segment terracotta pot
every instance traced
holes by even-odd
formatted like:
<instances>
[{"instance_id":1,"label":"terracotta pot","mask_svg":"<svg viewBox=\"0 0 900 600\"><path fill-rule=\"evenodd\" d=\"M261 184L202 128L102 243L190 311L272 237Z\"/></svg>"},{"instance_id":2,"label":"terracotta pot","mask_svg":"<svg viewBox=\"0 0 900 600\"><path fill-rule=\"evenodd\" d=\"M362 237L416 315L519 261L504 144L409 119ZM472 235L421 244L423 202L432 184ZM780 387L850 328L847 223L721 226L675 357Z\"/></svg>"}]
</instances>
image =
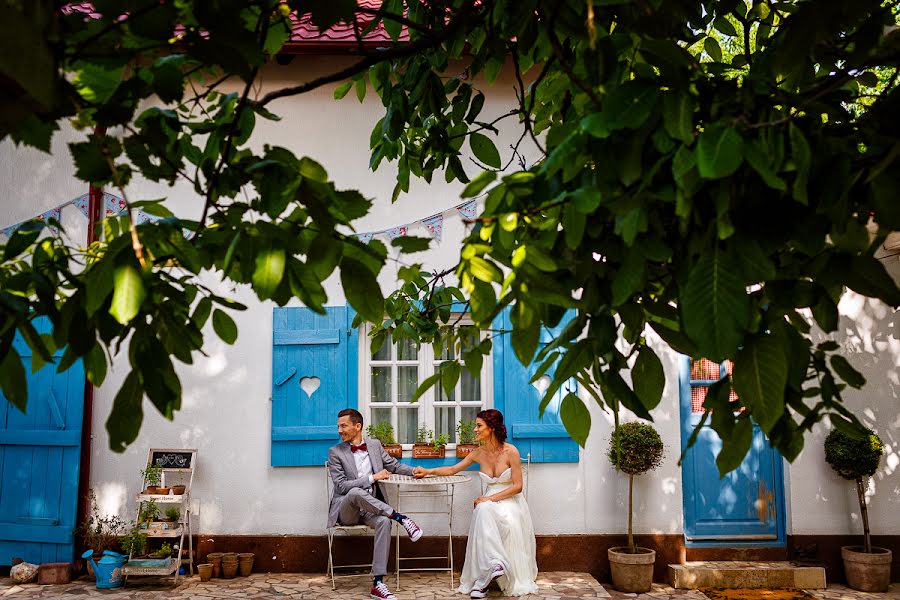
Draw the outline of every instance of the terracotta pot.
<instances>
[{"instance_id":1,"label":"terracotta pot","mask_svg":"<svg viewBox=\"0 0 900 600\"><path fill-rule=\"evenodd\" d=\"M208 553L206 559L208 563L212 564L213 568L212 577L217 578L221 578L221 565L223 553Z\"/></svg>"},{"instance_id":2,"label":"terracotta pot","mask_svg":"<svg viewBox=\"0 0 900 600\"><path fill-rule=\"evenodd\" d=\"M213 564L198 564L197 567L198 574L200 577L201 582L207 582L211 578L213 571Z\"/></svg>"},{"instance_id":3,"label":"terracotta pot","mask_svg":"<svg viewBox=\"0 0 900 600\"><path fill-rule=\"evenodd\" d=\"M186 489L186 485L174 485L171 489L171 493L174 495L183 495Z\"/></svg>"},{"instance_id":4,"label":"terracotta pot","mask_svg":"<svg viewBox=\"0 0 900 600\"><path fill-rule=\"evenodd\" d=\"M382 446L390 457L401 459L402 457L402 445L398 444L386 444Z\"/></svg>"},{"instance_id":5,"label":"terracotta pot","mask_svg":"<svg viewBox=\"0 0 900 600\"><path fill-rule=\"evenodd\" d=\"M872 553L865 553L863 546L847 546L841 548L841 552L848 585L854 589L867 592L887 592L890 582L892 555L891 550L872 546Z\"/></svg>"},{"instance_id":6,"label":"terracotta pot","mask_svg":"<svg viewBox=\"0 0 900 600\"><path fill-rule=\"evenodd\" d=\"M158 486L147 486L147 487L144 492L145 494L152 495L158 494Z\"/></svg>"},{"instance_id":7,"label":"terracotta pot","mask_svg":"<svg viewBox=\"0 0 900 600\"><path fill-rule=\"evenodd\" d=\"M235 577L237 573L238 569L238 562L236 558L232 561L230 560L226 560L226 557L223 557L222 562L222 577L225 579L231 579Z\"/></svg>"},{"instance_id":8,"label":"terracotta pot","mask_svg":"<svg viewBox=\"0 0 900 600\"><path fill-rule=\"evenodd\" d=\"M432 444L415 444L413 447L413 458L445 458L445 447L441 446L437 451Z\"/></svg>"},{"instance_id":9,"label":"terracotta pot","mask_svg":"<svg viewBox=\"0 0 900 600\"><path fill-rule=\"evenodd\" d=\"M246 554L239 554L239 572L241 576L248 576L251 574L254 560L254 556L251 552Z\"/></svg>"},{"instance_id":10,"label":"terracotta pot","mask_svg":"<svg viewBox=\"0 0 900 600\"><path fill-rule=\"evenodd\" d=\"M628 547L616 547L608 549L608 556L613 584L617 591L629 593L642 593L647 592L651 589L655 559L655 551L650 549L638 547L635 554L628 553Z\"/></svg>"},{"instance_id":11,"label":"terracotta pot","mask_svg":"<svg viewBox=\"0 0 900 600\"><path fill-rule=\"evenodd\" d=\"M168 495L170 491L170 487L163 487L162 486L155 488L157 489L156 494L163 495Z\"/></svg>"},{"instance_id":12,"label":"terracotta pot","mask_svg":"<svg viewBox=\"0 0 900 600\"><path fill-rule=\"evenodd\" d=\"M457 444L456 449L456 458L464 458L473 451L478 448L478 444Z\"/></svg>"}]
</instances>

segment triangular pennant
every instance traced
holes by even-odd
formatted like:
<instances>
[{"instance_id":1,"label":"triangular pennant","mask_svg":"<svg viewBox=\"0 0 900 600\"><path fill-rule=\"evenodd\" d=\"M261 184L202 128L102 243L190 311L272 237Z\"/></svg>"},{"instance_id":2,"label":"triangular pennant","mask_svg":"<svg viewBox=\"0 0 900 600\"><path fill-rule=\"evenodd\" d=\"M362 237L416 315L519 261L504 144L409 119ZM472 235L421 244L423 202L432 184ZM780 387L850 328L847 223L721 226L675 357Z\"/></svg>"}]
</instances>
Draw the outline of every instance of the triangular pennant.
<instances>
[{"instance_id":1,"label":"triangular pennant","mask_svg":"<svg viewBox=\"0 0 900 600\"><path fill-rule=\"evenodd\" d=\"M84 218L89 218L89 194L85 194L72 201L72 204L86 217Z\"/></svg>"},{"instance_id":2,"label":"triangular pennant","mask_svg":"<svg viewBox=\"0 0 900 600\"><path fill-rule=\"evenodd\" d=\"M150 222L153 223L161 219L160 218L154 215L151 215L145 212L140 210L135 210L135 223L139 225Z\"/></svg>"},{"instance_id":3,"label":"triangular pennant","mask_svg":"<svg viewBox=\"0 0 900 600\"><path fill-rule=\"evenodd\" d=\"M373 238L374 234L370 232L362 233L356 234L356 238L364 244L368 244Z\"/></svg>"},{"instance_id":4,"label":"triangular pennant","mask_svg":"<svg viewBox=\"0 0 900 600\"><path fill-rule=\"evenodd\" d=\"M124 200L110 194L104 193L103 195L105 210L105 217L117 216L126 210L127 205Z\"/></svg>"},{"instance_id":5,"label":"triangular pennant","mask_svg":"<svg viewBox=\"0 0 900 600\"><path fill-rule=\"evenodd\" d=\"M58 222L60 218L61 212L61 208L56 208L49 210L36 217L36 219L45 223L49 223L49 219L53 219ZM54 233L58 233L58 229L54 226L49 226Z\"/></svg>"},{"instance_id":6,"label":"triangular pennant","mask_svg":"<svg viewBox=\"0 0 900 600\"><path fill-rule=\"evenodd\" d=\"M434 239L440 242L442 238L443 216L442 214L438 214L422 220L422 223L431 234Z\"/></svg>"},{"instance_id":7,"label":"triangular pennant","mask_svg":"<svg viewBox=\"0 0 900 600\"><path fill-rule=\"evenodd\" d=\"M15 231L20 225L21 224L15 224L10 226L3 229L2 228L2 232L7 238L12 237L12 236Z\"/></svg>"},{"instance_id":8,"label":"triangular pennant","mask_svg":"<svg viewBox=\"0 0 900 600\"><path fill-rule=\"evenodd\" d=\"M465 220L470 221L474 221L476 217L477 204L475 200L471 200L463 204L457 206L456 209L463 218Z\"/></svg>"},{"instance_id":9,"label":"triangular pennant","mask_svg":"<svg viewBox=\"0 0 900 600\"><path fill-rule=\"evenodd\" d=\"M383 233L390 239L392 240L407 234L408 226L397 226L384 231Z\"/></svg>"}]
</instances>

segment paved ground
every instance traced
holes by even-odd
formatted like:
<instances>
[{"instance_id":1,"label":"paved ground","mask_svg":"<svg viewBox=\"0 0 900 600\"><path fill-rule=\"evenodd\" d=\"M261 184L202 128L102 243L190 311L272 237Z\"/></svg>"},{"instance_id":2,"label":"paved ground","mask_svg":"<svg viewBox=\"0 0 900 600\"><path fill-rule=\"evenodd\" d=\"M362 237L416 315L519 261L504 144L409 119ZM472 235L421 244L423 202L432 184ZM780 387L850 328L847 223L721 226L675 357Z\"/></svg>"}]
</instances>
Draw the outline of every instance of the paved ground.
<instances>
[{"instance_id":1,"label":"paved ground","mask_svg":"<svg viewBox=\"0 0 900 600\"><path fill-rule=\"evenodd\" d=\"M206 599L280 599L323 600L368 599L368 579L364 577L339 580L337 590L332 591L330 581L324 575L308 574L255 574L247 578L238 578L231 580L215 579L202 584L197 576L186 580L182 579L176 589L168 580L137 579L127 587L114 590L97 590L92 581L81 580L62 586L15 585L8 579L0 579L0 599L83 599L87 597L101 597L111 600L146 600L160 598L169 600ZM538 582L541 593L521 598L524 600L576 600L586 598L608 598L612 600L709 600L701 592L675 589L656 584L648 594L623 594L601 585L590 574L554 572L540 574ZM462 600L466 597L449 589L449 577L444 574L405 574L401 580L402 588L396 591L392 581L391 586L399 600ZM809 591L816 599L827 600L900 600L900 584L894 584L886 594L870 594L854 591L842 586L829 586L827 590ZM498 589L488 595L492 600L503 598Z\"/></svg>"}]
</instances>

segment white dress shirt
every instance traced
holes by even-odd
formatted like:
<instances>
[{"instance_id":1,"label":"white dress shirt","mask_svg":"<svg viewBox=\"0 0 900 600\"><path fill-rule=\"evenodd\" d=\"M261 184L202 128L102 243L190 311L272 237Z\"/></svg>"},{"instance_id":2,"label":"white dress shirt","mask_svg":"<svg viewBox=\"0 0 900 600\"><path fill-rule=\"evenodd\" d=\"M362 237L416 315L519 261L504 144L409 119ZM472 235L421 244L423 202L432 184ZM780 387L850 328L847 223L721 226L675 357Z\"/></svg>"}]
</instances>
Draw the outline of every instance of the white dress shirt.
<instances>
[{"instance_id":1,"label":"white dress shirt","mask_svg":"<svg viewBox=\"0 0 900 600\"><path fill-rule=\"evenodd\" d=\"M372 485L374 482L374 473L369 454L367 451L355 451L357 452L352 452L356 466L358 477L368 476L369 486L366 491L372 492Z\"/></svg>"}]
</instances>

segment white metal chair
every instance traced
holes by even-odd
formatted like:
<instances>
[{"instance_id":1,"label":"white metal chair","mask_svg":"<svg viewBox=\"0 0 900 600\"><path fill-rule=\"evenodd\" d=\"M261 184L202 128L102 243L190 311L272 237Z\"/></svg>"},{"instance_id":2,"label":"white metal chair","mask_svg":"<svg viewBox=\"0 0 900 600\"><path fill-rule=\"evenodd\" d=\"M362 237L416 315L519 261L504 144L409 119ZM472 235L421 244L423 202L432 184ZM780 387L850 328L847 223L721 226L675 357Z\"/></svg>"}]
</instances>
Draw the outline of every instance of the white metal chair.
<instances>
[{"instance_id":1,"label":"white metal chair","mask_svg":"<svg viewBox=\"0 0 900 600\"><path fill-rule=\"evenodd\" d=\"M522 463L523 487L523 495L526 501L528 500L530 459L530 452L524 458L520 458L520 462ZM481 492L483 496L486 489L483 478L481 481Z\"/></svg>"},{"instance_id":2,"label":"white metal chair","mask_svg":"<svg viewBox=\"0 0 900 600\"><path fill-rule=\"evenodd\" d=\"M335 578L350 577L368 576L369 572L357 573L351 573L335 575L334 569L350 569L371 568L371 563L365 564L357 564L335 565L333 558L333 543L335 535L338 531L350 532L351 531L360 531L369 532L374 531L365 524L349 525L336 524L335 526L326 528L328 543L328 567L327 572L332 581L332 590L336 589ZM325 467L326 491L327 505L330 509L331 502L333 495L333 483L330 476L327 461Z\"/></svg>"}]
</instances>

